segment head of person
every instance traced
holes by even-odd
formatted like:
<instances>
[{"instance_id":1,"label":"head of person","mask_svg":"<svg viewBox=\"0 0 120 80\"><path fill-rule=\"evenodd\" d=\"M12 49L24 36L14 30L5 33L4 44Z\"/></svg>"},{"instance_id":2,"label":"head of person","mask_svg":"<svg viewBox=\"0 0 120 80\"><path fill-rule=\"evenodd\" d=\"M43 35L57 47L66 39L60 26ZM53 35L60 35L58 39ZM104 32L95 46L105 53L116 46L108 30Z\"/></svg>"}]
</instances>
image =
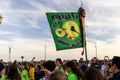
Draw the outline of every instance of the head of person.
<instances>
[{"instance_id":1,"label":"head of person","mask_svg":"<svg viewBox=\"0 0 120 80\"><path fill-rule=\"evenodd\" d=\"M13 63L9 66L8 67L7 79L14 80L21 80L21 76L19 72L16 64L14 63Z\"/></svg>"},{"instance_id":2,"label":"head of person","mask_svg":"<svg viewBox=\"0 0 120 80\"><path fill-rule=\"evenodd\" d=\"M83 58L80 58L79 62L82 62L83 60Z\"/></svg>"},{"instance_id":3,"label":"head of person","mask_svg":"<svg viewBox=\"0 0 120 80\"><path fill-rule=\"evenodd\" d=\"M81 70L74 61L68 61L66 64L66 69L68 73L73 72L75 75L76 73L76 75L78 79L78 80L83 76L83 72Z\"/></svg>"},{"instance_id":4,"label":"head of person","mask_svg":"<svg viewBox=\"0 0 120 80\"><path fill-rule=\"evenodd\" d=\"M104 79L99 69L92 67L91 67L85 71L83 78L83 80L104 80Z\"/></svg>"},{"instance_id":5,"label":"head of person","mask_svg":"<svg viewBox=\"0 0 120 80\"><path fill-rule=\"evenodd\" d=\"M104 65L107 65L108 63L107 59L104 60Z\"/></svg>"},{"instance_id":6,"label":"head of person","mask_svg":"<svg viewBox=\"0 0 120 80\"><path fill-rule=\"evenodd\" d=\"M62 73L64 72L58 71L53 72L49 77L49 80L67 80L67 78L66 74Z\"/></svg>"},{"instance_id":7,"label":"head of person","mask_svg":"<svg viewBox=\"0 0 120 80\"><path fill-rule=\"evenodd\" d=\"M30 67L34 67L34 64L32 63L30 63Z\"/></svg>"},{"instance_id":8,"label":"head of person","mask_svg":"<svg viewBox=\"0 0 120 80\"><path fill-rule=\"evenodd\" d=\"M116 56L112 59L112 63L111 68L112 73L115 73L119 71L120 69L120 57Z\"/></svg>"},{"instance_id":9,"label":"head of person","mask_svg":"<svg viewBox=\"0 0 120 80\"><path fill-rule=\"evenodd\" d=\"M56 61L56 66L61 66L63 64L61 59L59 58L57 58Z\"/></svg>"},{"instance_id":10,"label":"head of person","mask_svg":"<svg viewBox=\"0 0 120 80\"><path fill-rule=\"evenodd\" d=\"M23 70L27 70L27 66L26 63L23 63L21 66L22 71Z\"/></svg>"},{"instance_id":11,"label":"head of person","mask_svg":"<svg viewBox=\"0 0 120 80\"><path fill-rule=\"evenodd\" d=\"M97 62L97 58L95 57L92 58L93 63L96 63Z\"/></svg>"},{"instance_id":12,"label":"head of person","mask_svg":"<svg viewBox=\"0 0 120 80\"><path fill-rule=\"evenodd\" d=\"M90 67L94 67L100 69L101 67L100 63L99 62L95 56L93 59L92 57L92 62Z\"/></svg>"},{"instance_id":13,"label":"head of person","mask_svg":"<svg viewBox=\"0 0 120 80\"><path fill-rule=\"evenodd\" d=\"M52 72L52 70L53 72L56 66L54 61L48 60L50 61L46 61L43 65L44 68Z\"/></svg>"},{"instance_id":14,"label":"head of person","mask_svg":"<svg viewBox=\"0 0 120 80\"><path fill-rule=\"evenodd\" d=\"M69 74L70 72L75 70L77 66L75 62L73 61L68 61L66 64L66 69Z\"/></svg>"}]
</instances>

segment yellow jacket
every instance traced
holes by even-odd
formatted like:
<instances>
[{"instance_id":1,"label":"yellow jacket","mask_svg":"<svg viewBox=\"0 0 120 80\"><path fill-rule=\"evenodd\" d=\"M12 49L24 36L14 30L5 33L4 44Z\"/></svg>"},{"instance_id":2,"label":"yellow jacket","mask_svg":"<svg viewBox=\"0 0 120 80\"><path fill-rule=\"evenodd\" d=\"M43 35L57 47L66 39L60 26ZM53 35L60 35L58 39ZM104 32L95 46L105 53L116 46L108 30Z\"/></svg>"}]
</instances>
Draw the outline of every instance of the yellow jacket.
<instances>
[{"instance_id":1,"label":"yellow jacket","mask_svg":"<svg viewBox=\"0 0 120 80\"><path fill-rule=\"evenodd\" d=\"M34 74L35 70L34 67L30 67L29 74L29 76L30 80L35 80L35 78Z\"/></svg>"}]
</instances>

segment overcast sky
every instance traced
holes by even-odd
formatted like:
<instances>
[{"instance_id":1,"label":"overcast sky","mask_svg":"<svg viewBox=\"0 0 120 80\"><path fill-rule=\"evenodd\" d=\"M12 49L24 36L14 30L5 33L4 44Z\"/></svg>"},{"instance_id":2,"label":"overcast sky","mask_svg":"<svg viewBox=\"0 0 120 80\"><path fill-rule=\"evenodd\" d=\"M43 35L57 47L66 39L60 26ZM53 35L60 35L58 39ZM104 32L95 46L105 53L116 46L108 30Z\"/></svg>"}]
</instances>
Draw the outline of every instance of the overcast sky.
<instances>
[{"instance_id":1,"label":"overcast sky","mask_svg":"<svg viewBox=\"0 0 120 80\"><path fill-rule=\"evenodd\" d=\"M44 59L45 47L45 43L46 45L46 49L47 59L51 59L54 60L58 57L62 58L63 59L78 59L81 57L86 58L84 57L86 56L81 56L82 49L75 49L60 51L56 51L54 42L51 34L50 29L45 13L48 12L76 12L79 8L81 5L81 1L79 0L0 0L0 13L3 18L2 24L0 24L0 59L3 59L4 61L8 61L9 46L10 47L12 47L11 56L11 60L21 60L21 56L25 56L24 60L31 60L35 56L37 61L38 60ZM96 56L95 41L97 45L97 54L99 59L103 59L105 55L106 56L109 56L111 58L114 56L120 56L119 52L120 52L120 21L120 1L118 0L83 0L83 7L86 11L86 25L87 45L88 59L90 59L95 56Z\"/></svg>"}]
</instances>

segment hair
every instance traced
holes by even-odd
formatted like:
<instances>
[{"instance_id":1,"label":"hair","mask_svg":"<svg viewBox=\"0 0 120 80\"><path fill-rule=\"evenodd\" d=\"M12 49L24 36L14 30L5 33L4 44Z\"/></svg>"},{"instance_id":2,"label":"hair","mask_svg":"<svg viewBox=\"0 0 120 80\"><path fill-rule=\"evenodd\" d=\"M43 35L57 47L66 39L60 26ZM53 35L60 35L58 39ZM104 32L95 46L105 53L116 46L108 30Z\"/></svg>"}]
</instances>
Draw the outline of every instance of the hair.
<instances>
[{"instance_id":1,"label":"hair","mask_svg":"<svg viewBox=\"0 0 120 80\"><path fill-rule=\"evenodd\" d=\"M120 57L116 56L114 56L114 58L112 60L112 65L114 65L114 63L119 70L120 68Z\"/></svg>"},{"instance_id":2,"label":"hair","mask_svg":"<svg viewBox=\"0 0 120 80\"><path fill-rule=\"evenodd\" d=\"M38 65L37 68L39 70L41 70L41 65Z\"/></svg>"},{"instance_id":3,"label":"hair","mask_svg":"<svg viewBox=\"0 0 120 80\"><path fill-rule=\"evenodd\" d=\"M53 72L49 77L49 80L67 80L67 78L66 74L62 73L64 72L58 71ZM63 78L64 77L64 79L60 79Z\"/></svg>"},{"instance_id":4,"label":"hair","mask_svg":"<svg viewBox=\"0 0 120 80\"><path fill-rule=\"evenodd\" d=\"M30 67L34 67L34 64L32 63L30 63Z\"/></svg>"},{"instance_id":5,"label":"hair","mask_svg":"<svg viewBox=\"0 0 120 80\"><path fill-rule=\"evenodd\" d=\"M8 75L8 64L5 68L5 75Z\"/></svg>"},{"instance_id":6,"label":"hair","mask_svg":"<svg viewBox=\"0 0 120 80\"><path fill-rule=\"evenodd\" d=\"M56 66L54 61L48 60L50 61L45 62L43 65L43 66L52 72L52 70L53 72Z\"/></svg>"},{"instance_id":7,"label":"hair","mask_svg":"<svg viewBox=\"0 0 120 80\"><path fill-rule=\"evenodd\" d=\"M7 79L14 80L21 80L22 79L20 73L19 74L18 69L15 63L11 64L9 67L8 65L8 70Z\"/></svg>"},{"instance_id":8,"label":"hair","mask_svg":"<svg viewBox=\"0 0 120 80\"><path fill-rule=\"evenodd\" d=\"M92 67L91 67L85 71L83 78L83 80L104 80L104 79L99 69Z\"/></svg>"},{"instance_id":9,"label":"hair","mask_svg":"<svg viewBox=\"0 0 120 80\"><path fill-rule=\"evenodd\" d=\"M0 74L1 72L4 68L3 62L2 64L0 61ZM0 79L2 77L1 73L0 75Z\"/></svg>"},{"instance_id":10,"label":"hair","mask_svg":"<svg viewBox=\"0 0 120 80\"><path fill-rule=\"evenodd\" d=\"M4 68L4 67L3 63L0 62L0 73Z\"/></svg>"},{"instance_id":11,"label":"hair","mask_svg":"<svg viewBox=\"0 0 120 80\"><path fill-rule=\"evenodd\" d=\"M74 74L76 74L76 75L78 79L79 80L80 80L81 77L83 77L83 72L81 70L74 61L70 61L66 63L66 67L72 68L71 69Z\"/></svg>"},{"instance_id":12,"label":"hair","mask_svg":"<svg viewBox=\"0 0 120 80\"><path fill-rule=\"evenodd\" d=\"M56 61L59 61L61 65L63 64L61 58L57 58Z\"/></svg>"}]
</instances>

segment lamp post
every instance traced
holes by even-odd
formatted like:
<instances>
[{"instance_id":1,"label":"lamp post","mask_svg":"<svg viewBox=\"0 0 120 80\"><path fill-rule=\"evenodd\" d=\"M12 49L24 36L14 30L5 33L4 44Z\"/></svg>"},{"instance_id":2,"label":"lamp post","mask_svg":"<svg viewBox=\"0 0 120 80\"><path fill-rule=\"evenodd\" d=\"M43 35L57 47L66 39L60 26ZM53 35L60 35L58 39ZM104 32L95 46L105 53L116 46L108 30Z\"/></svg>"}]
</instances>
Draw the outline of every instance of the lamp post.
<instances>
[{"instance_id":1,"label":"lamp post","mask_svg":"<svg viewBox=\"0 0 120 80\"><path fill-rule=\"evenodd\" d=\"M2 22L3 17L0 15L0 25Z\"/></svg>"},{"instance_id":2,"label":"lamp post","mask_svg":"<svg viewBox=\"0 0 120 80\"><path fill-rule=\"evenodd\" d=\"M11 61L10 58L11 51L11 47L9 47L9 63Z\"/></svg>"},{"instance_id":3,"label":"lamp post","mask_svg":"<svg viewBox=\"0 0 120 80\"><path fill-rule=\"evenodd\" d=\"M45 45L45 62L46 60L46 43Z\"/></svg>"},{"instance_id":4,"label":"lamp post","mask_svg":"<svg viewBox=\"0 0 120 80\"><path fill-rule=\"evenodd\" d=\"M95 47L96 51L95 49L96 55L96 59L97 57L97 45L95 41Z\"/></svg>"},{"instance_id":5,"label":"lamp post","mask_svg":"<svg viewBox=\"0 0 120 80\"><path fill-rule=\"evenodd\" d=\"M24 56L21 56L22 62L23 63Z\"/></svg>"}]
</instances>

